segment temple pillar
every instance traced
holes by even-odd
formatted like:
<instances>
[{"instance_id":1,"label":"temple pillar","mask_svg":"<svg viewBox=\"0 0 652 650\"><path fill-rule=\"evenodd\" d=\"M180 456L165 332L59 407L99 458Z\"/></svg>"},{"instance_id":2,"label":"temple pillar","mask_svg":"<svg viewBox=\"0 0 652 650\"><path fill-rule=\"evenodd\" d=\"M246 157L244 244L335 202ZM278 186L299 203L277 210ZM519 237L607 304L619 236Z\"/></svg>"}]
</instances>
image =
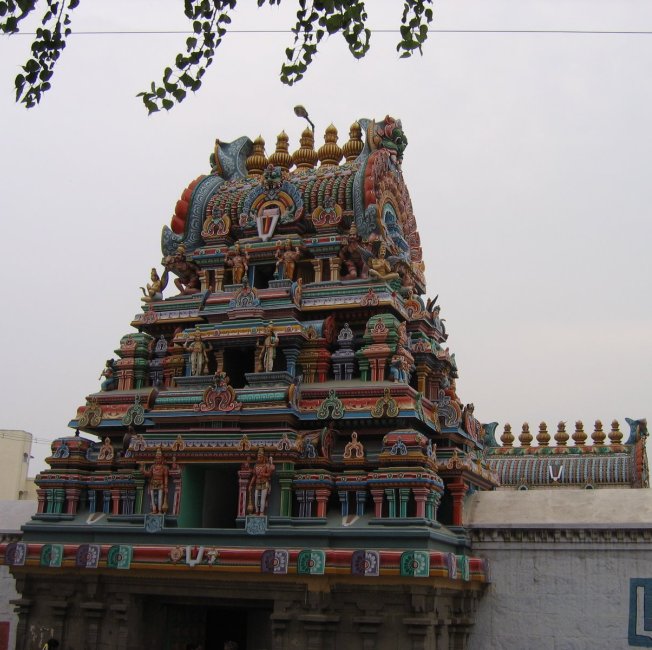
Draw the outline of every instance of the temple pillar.
<instances>
[{"instance_id":1,"label":"temple pillar","mask_svg":"<svg viewBox=\"0 0 652 650\"><path fill-rule=\"evenodd\" d=\"M326 650L332 648L331 636L335 632L340 621L340 616L336 615L318 614L306 614L298 617L299 622L302 623L305 634L305 650Z\"/></svg>"},{"instance_id":2,"label":"temple pillar","mask_svg":"<svg viewBox=\"0 0 652 650\"><path fill-rule=\"evenodd\" d=\"M286 650L285 642L288 626L292 619L292 615L285 613L273 613L270 617L272 632L272 650Z\"/></svg>"},{"instance_id":3,"label":"temple pillar","mask_svg":"<svg viewBox=\"0 0 652 650\"><path fill-rule=\"evenodd\" d=\"M66 488L66 513L69 514L75 515L77 511L81 490L80 488Z\"/></svg>"},{"instance_id":4,"label":"temple pillar","mask_svg":"<svg viewBox=\"0 0 652 650\"><path fill-rule=\"evenodd\" d=\"M134 512L142 515L143 509L143 500L145 480L141 477L139 477L134 479L135 487L135 497Z\"/></svg>"},{"instance_id":5,"label":"temple pillar","mask_svg":"<svg viewBox=\"0 0 652 650\"><path fill-rule=\"evenodd\" d=\"M326 517L327 510L328 500L330 496L331 490L327 488L319 488L314 492L316 493L317 507L317 512L316 516L322 518Z\"/></svg>"},{"instance_id":6,"label":"temple pillar","mask_svg":"<svg viewBox=\"0 0 652 650\"><path fill-rule=\"evenodd\" d=\"M383 621L382 617L374 616L360 616L358 617L353 617L352 620L353 624L355 625L362 640L361 650L374 650L377 643L378 630Z\"/></svg>"},{"instance_id":7,"label":"temple pillar","mask_svg":"<svg viewBox=\"0 0 652 650\"><path fill-rule=\"evenodd\" d=\"M341 507L341 516L344 517L348 516L348 491L344 490L339 490L338 495Z\"/></svg>"},{"instance_id":8,"label":"temple pillar","mask_svg":"<svg viewBox=\"0 0 652 650\"><path fill-rule=\"evenodd\" d=\"M399 515L402 519L407 517L407 510L410 493L410 488L401 488L398 490L399 494L399 500L400 508Z\"/></svg>"},{"instance_id":9,"label":"temple pillar","mask_svg":"<svg viewBox=\"0 0 652 650\"><path fill-rule=\"evenodd\" d=\"M376 518L382 518L383 500L384 494L384 490L381 488L372 488L371 492L374 502L374 509Z\"/></svg>"},{"instance_id":10,"label":"temple pillar","mask_svg":"<svg viewBox=\"0 0 652 650\"><path fill-rule=\"evenodd\" d=\"M426 518L426 503L428 495L430 491L428 488L423 487L419 488L412 488L412 493L413 493L416 505L416 517L421 518Z\"/></svg>"},{"instance_id":11,"label":"temple pillar","mask_svg":"<svg viewBox=\"0 0 652 650\"><path fill-rule=\"evenodd\" d=\"M104 613L105 607L104 603L91 601L87 601L79 604L84 616L84 635L85 647L89 650L95 650L98 646L101 621Z\"/></svg>"},{"instance_id":12,"label":"temple pillar","mask_svg":"<svg viewBox=\"0 0 652 650\"><path fill-rule=\"evenodd\" d=\"M469 487L464 483L461 478L456 481L448 484L448 488L453 498L453 517L452 526L463 526L463 501Z\"/></svg>"},{"instance_id":13,"label":"temple pillar","mask_svg":"<svg viewBox=\"0 0 652 650\"><path fill-rule=\"evenodd\" d=\"M283 464L283 469L278 471L279 482L281 491L280 500L280 517L292 517L292 479L294 471L294 467L292 463Z\"/></svg>"},{"instance_id":14,"label":"temple pillar","mask_svg":"<svg viewBox=\"0 0 652 650\"><path fill-rule=\"evenodd\" d=\"M116 515L120 514L120 489L112 488L111 491L111 514Z\"/></svg>"},{"instance_id":15,"label":"temple pillar","mask_svg":"<svg viewBox=\"0 0 652 650\"><path fill-rule=\"evenodd\" d=\"M315 490L305 490L305 505L306 517L313 517L313 504L315 501Z\"/></svg>"},{"instance_id":16,"label":"temple pillar","mask_svg":"<svg viewBox=\"0 0 652 650\"><path fill-rule=\"evenodd\" d=\"M388 518L396 518L397 514L396 503L396 488L386 488L384 491L387 499L388 505Z\"/></svg>"},{"instance_id":17,"label":"temple pillar","mask_svg":"<svg viewBox=\"0 0 652 650\"><path fill-rule=\"evenodd\" d=\"M286 359L286 370L292 377L296 377L296 366L297 360L299 356L300 350L299 346L295 345L284 347L282 348L284 355Z\"/></svg>"},{"instance_id":18,"label":"temple pillar","mask_svg":"<svg viewBox=\"0 0 652 650\"><path fill-rule=\"evenodd\" d=\"M341 261L339 257L329 258L330 274L330 281L340 281L340 273Z\"/></svg>"},{"instance_id":19,"label":"temple pillar","mask_svg":"<svg viewBox=\"0 0 652 650\"><path fill-rule=\"evenodd\" d=\"M46 504L46 500L47 490L38 487L36 491L37 495L37 514L41 514L45 512Z\"/></svg>"},{"instance_id":20,"label":"temple pillar","mask_svg":"<svg viewBox=\"0 0 652 650\"><path fill-rule=\"evenodd\" d=\"M322 270L323 268L322 263L322 259L312 259L311 262L313 267L314 273L314 283L318 283L322 282Z\"/></svg>"},{"instance_id":21,"label":"temple pillar","mask_svg":"<svg viewBox=\"0 0 652 650\"><path fill-rule=\"evenodd\" d=\"M427 384L427 379L428 373L427 368L420 365L416 369L417 379L417 391L426 396Z\"/></svg>"},{"instance_id":22,"label":"temple pillar","mask_svg":"<svg viewBox=\"0 0 652 650\"><path fill-rule=\"evenodd\" d=\"M63 512L63 508L65 497L65 490L62 488L57 488L53 490L53 508L52 512L59 514Z\"/></svg>"},{"instance_id":23,"label":"temple pillar","mask_svg":"<svg viewBox=\"0 0 652 650\"><path fill-rule=\"evenodd\" d=\"M224 274L225 272L224 267L221 266L214 271L214 285L213 289L215 292L219 292L223 291L224 279Z\"/></svg>"},{"instance_id":24,"label":"temple pillar","mask_svg":"<svg viewBox=\"0 0 652 650\"><path fill-rule=\"evenodd\" d=\"M356 496L356 514L359 516L363 516L364 514L367 497L367 490L356 490L355 494Z\"/></svg>"},{"instance_id":25,"label":"temple pillar","mask_svg":"<svg viewBox=\"0 0 652 650\"><path fill-rule=\"evenodd\" d=\"M53 629L53 637L60 641L61 645L65 647L65 637L64 639L66 614L68 607L68 603L66 598L62 598L59 600L55 600L48 603L52 613Z\"/></svg>"},{"instance_id":26,"label":"temple pillar","mask_svg":"<svg viewBox=\"0 0 652 650\"><path fill-rule=\"evenodd\" d=\"M173 495L172 500L172 506L169 514L174 515L178 515L180 511L182 484L182 475L181 468L176 463L176 457L173 456L171 468L169 474L172 484Z\"/></svg>"},{"instance_id":27,"label":"temple pillar","mask_svg":"<svg viewBox=\"0 0 652 650\"><path fill-rule=\"evenodd\" d=\"M16 641L15 650L31 650L30 644L31 640L28 633L29 625L29 616L33 600L25 598L17 598L8 602L14 607L14 612L18 618L18 622L16 628ZM18 590L21 590L19 585L17 585Z\"/></svg>"},{"instance_id":28,"label":"temple pillar","mask_svg":"<svg viewBox=\"0 0 652 650\"><path fill-rule=\"evenodd\" d=\"M222 372L224 368L224 348L220 348L213 351L213 355L215 360L216 368L215 372Z\"/></svg>"},{"instance_id":29,"label":"temple pillar","mask_svg":"<svg viewBox=\"0 0 652 650\"><path fill-rule=\"evenodd\" d=\"M206 270L200 270L198 274L200 281L200 285L202 293L209 289L210 281L210 272Z\"/></svg>"},{"instance_id":30,"label":"temple pillar","mask_svg":"<svg viewBox=\"0 0 652 650\"><path fill-rule=\"evenodd\" d=\"M426 650L432 646L429 642L432 638L431 630L432 624L430 618L404 618L403 622L407 629L407 634L411 641L410 650Z\"/></svg>"},{"instance_id":31,"label":"temple pillar","mask_svg":"<svg viewBox=\"0 0 652 650\"><path fill-rule=\"evenodd\" d=\"M238 470L238 496L237 517L246 517L247 513L248 491L248 487L252 474L252 470L248 462Z\"/></svg>"},{"instance_id":32,"label":"temple pillar","mask_svg":"<svg viewBox=\"0 0 652 650\"><path fill-rule=\"evenodd\" d=\"M297 489L295 492L298 505L298 511L299 517L306 517L305 510L306 497L305 493L306 491L302 489Z\"/></svg>"}]
</instances>

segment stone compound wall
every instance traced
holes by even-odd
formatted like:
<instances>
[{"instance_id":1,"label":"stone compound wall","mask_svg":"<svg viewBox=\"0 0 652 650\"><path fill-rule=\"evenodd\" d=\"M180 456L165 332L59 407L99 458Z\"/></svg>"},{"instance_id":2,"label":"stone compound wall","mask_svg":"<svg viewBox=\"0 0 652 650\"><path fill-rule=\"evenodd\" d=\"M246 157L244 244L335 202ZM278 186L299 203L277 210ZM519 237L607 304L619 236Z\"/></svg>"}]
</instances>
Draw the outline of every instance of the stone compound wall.
<instances>
[{"instance_id":1,"label":"stone compound wall","mask_svg":"<svg viewBox=\"0 0 652 650\"><path fill-rule=\"evenodd\" d=\"M520 506L533 509L528 518L514 513L518 523L491 526L487 518L487 504L476 504L476 524L472 523L473 553L489 559L491 583L478 605L476 621L469 640L469 650L622 650L632 647L652 647L652 519L646 526L626 520L639 518L640 513L630 499L652 501L652 494L647 490L609 490L617 493L609 516L594 511L593 516L602 522L571 523L572 513L557 510L556 521L542 521L541 512L536 513L536 501L547 497L540 492L534 499L526 493ZM553 502L578 499L597 502L604 491L584 492L562 490L548 496ZM489 500L495 495L492 507L502 500L500 491L480 497ZM637 618L637 591L644 615ZM509 509L502 515L509 520ZM524 494L512 492L516 498Z\"/></svg>"}]
</instances>

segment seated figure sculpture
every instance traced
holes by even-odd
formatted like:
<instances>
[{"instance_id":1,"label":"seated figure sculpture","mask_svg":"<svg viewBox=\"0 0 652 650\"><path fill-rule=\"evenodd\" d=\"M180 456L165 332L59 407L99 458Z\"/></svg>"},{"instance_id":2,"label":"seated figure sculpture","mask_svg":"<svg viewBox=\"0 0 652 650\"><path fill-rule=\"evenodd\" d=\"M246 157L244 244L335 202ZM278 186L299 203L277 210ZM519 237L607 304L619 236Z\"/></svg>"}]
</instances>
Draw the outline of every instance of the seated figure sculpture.
<instances>
[{"instance_id":1,"label":"seated figure sculpture","mask_svg":"<svg viewBox=\"0 0 652 650\"><path fill-rule=\"evenodd\" d=\"M148 302L159 301L163 299L162 293L167 285L168 279L168 269L165 270L162 277L159 277L156 268L152 268L151 271L150 278L151 282L146 284L146 287L140 287L143 294L141 301Z\"/></svg>"},{"instance_id":2,"label":"seated figure sculpture","mask_svg":"<svg viewBox=\"0 0 652 650\"><path fill-rule=\"evenodd\" d=\"M392 271L392 267L390 263L386 258L387 249L385 244L381 242L379 249L378 256L370 258L368 262L369 270L368 272L371 277L384 281L396 279L400 277L399 273Z\"/></svg>"}]
</instances>

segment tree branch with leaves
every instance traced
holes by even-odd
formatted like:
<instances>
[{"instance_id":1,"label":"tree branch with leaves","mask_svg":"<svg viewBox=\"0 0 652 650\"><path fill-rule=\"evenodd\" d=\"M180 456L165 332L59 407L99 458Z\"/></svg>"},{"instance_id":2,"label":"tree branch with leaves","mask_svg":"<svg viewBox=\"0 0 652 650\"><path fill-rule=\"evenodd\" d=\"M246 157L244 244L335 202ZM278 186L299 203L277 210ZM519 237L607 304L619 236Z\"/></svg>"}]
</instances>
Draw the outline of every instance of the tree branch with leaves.
<instances>
[{"instance_id":1,"label":"tree branch with leaves","mask_svg":"<svg viewBox=\"0 0 652 650\"><path fill-rule=\"evenodd\" d=\"M184 13L189 22L192 33L186 40L186 52L177 54L172 65L165 68L160 83L152 82L148 90L138 93L149 113L171 109L186 98L188 91L195 92L201 87L204 74L215 58L216 51L228 31L232 13L237 10L238 0L184 0ZM36 31L31 46L31 54L14 81L16 101L29 108L38 104L50 88L55 65L66 46L67 39L71 34L71 13L79 6L80 0L0 0L0 33L10 35L20 32L21 23L40 7L43 11L41 25ZM318 51L319 46L325 38L339 33L343 36L352 55L357 59L364 57L370 49L371 29L367 26L368 16L364 0L298 0L295 25L290 29L294 37L293 44L285 50L285 61L281 64L280 81L291 86L303 78ZM400 38L396 48L401 58L410 57L416 52L422 53L422 48L427 38L429 26L433 19L432 0L404 0L399 30ZM257 0L258 7L280 5L282 0Z\"/></svg>"}]
</instances>

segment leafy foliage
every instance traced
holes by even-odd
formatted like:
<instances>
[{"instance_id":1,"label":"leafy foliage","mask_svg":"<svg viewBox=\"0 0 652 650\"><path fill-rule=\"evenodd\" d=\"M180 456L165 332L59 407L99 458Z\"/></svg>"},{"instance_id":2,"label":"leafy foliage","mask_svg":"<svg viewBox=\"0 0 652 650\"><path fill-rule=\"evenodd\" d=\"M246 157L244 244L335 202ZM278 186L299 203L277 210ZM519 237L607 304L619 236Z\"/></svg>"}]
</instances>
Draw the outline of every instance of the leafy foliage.
<instances>
[{"instance_id":1,"label":"leafy foliage","mask_svg":"<svg viewBox=\"0 0 652 650\"><path fill-rule=\"evenodd\" d=\"M184 12L192 27L192 35L186 39L186 52L177 54L173 66L166 67L160 84L152 82L149 90L138 93L150 114L162 109L168 110L185 99L189 90L195 92L202 86L202 78L214 59L216 50L227 32L231 19L230 15L237 7L238 0L184 0ZM283 83L292 85L302 79L317 52L319 45L325 37L340 33L344 38L352 55L358 59L364 57L370 46L371 30L365 25L368 18L364 0L298 0L296 22L291 30L294 35L294 43L285 50L286 61L281 65L280 78ZM70 35L71 13L79 4L79 0L0 0L0 33L13 34L20 31L20 23L41 5L46 8L31 46L31 55L15 80L16 100L29 108L35 106L50 87L55 64L66 45L66 38ZM399 42L396 47L401 58L409 57L416 51L422 52L422 47L428 36L428 27L433 19L432 0L403 0ZM258 7L280 5L281 0L257 0Z\"/></svg>"}]
</instances>

